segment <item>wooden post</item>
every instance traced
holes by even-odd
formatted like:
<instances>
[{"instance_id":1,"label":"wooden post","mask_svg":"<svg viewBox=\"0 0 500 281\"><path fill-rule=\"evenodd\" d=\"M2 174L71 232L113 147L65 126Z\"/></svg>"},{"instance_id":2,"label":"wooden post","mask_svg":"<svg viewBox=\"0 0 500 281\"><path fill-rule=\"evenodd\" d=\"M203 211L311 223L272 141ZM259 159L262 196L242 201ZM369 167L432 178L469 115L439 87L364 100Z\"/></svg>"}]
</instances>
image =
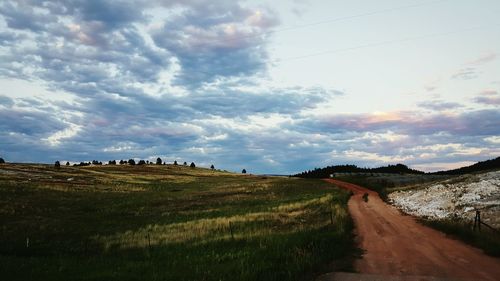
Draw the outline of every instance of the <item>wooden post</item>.
<instances>
[{"instance_id":1,"label":"wooden post","mask_svg":"<svg viewBox=\"0 0 500 281\"><path fill-rule=\"evenodd\" d=\"M481 222L480 211L478 210L477 209L476 213L478 221L478 229L480 233L481 230Z\"/></svg>"},{"instance_id":2,"label":"wooden post","mask_svg":"<svg viewBox=\"0 0 500 281\"><path fill-rule=\"evenodd\" d=\"M30 240L28 236L26 239L26 248L29 248Z\"/></svg>"},{"instance_id":3,"label":"wooden post","mask_svg":"<svg viewBox=\"0 0 500 281\"><path fill-rule=\"evenodd\" d=\"M480 231L481 223L480 216L480 212L481 211L477 210L476 211L474 222L473 230L474 232L477 228L479 232Z\"/></svg>"}]
</instances>

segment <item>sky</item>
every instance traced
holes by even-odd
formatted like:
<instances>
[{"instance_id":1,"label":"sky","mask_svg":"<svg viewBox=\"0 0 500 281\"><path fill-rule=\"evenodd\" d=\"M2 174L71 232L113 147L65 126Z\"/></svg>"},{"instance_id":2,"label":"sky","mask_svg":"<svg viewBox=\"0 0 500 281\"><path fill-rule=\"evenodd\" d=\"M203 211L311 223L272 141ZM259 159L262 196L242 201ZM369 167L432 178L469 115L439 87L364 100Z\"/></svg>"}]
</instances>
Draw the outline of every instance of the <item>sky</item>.
<instances>
[{"instance_id":1,"label":"sky","mask_svg":"<svg viewBox=\"0 0 500 281\"><path fill-rule=\"evenodd\" d=\"M355 164L364 167L401 163L425 171L451 169L500 156L500 2L496 0L354 0L350 1L296 0L257 1L227 0L120 0L112 1L68 0L2 0L0 4L0 156L9 162L72 162L134 158L152 160L160 157L167 162L194 162L199 165L240 172L244 167L249 173L290 174L326 165Z\"/></svg>"}]
</instances>

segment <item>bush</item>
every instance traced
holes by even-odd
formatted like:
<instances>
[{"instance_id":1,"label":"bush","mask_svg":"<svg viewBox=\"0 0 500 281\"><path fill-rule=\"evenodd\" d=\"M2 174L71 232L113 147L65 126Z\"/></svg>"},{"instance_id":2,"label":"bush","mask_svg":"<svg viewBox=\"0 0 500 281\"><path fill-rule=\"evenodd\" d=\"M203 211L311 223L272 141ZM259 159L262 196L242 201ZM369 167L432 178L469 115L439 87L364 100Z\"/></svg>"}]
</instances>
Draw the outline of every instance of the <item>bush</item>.
<instances>
[{"instance_id":1,"label":"bush","mask_svg":"<svg viewBox=\"0 0 500 281\"><path fill-rule=\"evenodd\" d=\"M244 174L248 173L247 172L246 169L243 169L242 172Z\"/></svg>"},{"instance_id":2,"label":"bush","mask_svg":"<svg viewBox=\"0 0 500 281\"><path fill-rule=\"evenodd\" d=\"M135 165L136 164L134 159L129 159L128 162L129 165Z\"/></svg>"},{"instance_id":3,"label":"bush","mask_svg":"<svg viewBox=\"0 0 500 281\"><path fill-rule=\"evenodd\" d=\"M173 164L174 165L178 165L177 161L175 160Z\"/></svg>"},{"instance_id":4,"label":"bush","mask_svg":"<svg viewBox=\"0 0 500 281\"><path fill-rule=\"evenodd\" d=\"M156 165L162 165L162 160L159 156L156 160Z\"/></svg>"},{"instance_id":5,"label":"bush","mask_svg":"<svg viewBox=\"0 0 500 281\"><path fill-rule=\"evenodd\" d=\"M195 168L196 166L194 162L193 161L190 165L191 168Z\"/></svg>"},{"instance_id":6,"label":"bush","mask_svg":"<svg viewBox=\"0 0 500 281\"><path fill-rule=\"evenodd\" d=\"M60 168L60 166L61 166L59 161L55 161L55 165L54 163L55 168Z\"/></svg>"},{"instance_id":7,"label":"bush","mask_svg":"<svg viewBox=\"0 0 500 281\"><path fill-rule=\"evenodd\" d=\"M211 165L210 169L211 167L211 170L213 170L215 169L214 165Z\"/></svg>"},{"instance_id":8,"label":"bush","mask_svg":"<svg viewBox=\"0 0 500 281\"><path fill-rule=\"evenodd\" d=\"M6 161L2 158L0 158L0 164L4 164L5 162Z\"/></svg>"},{"instance_id":9,"label":"bush","mask_svg":"<svg viewBox=\"0 0 500 281\"><path fill-rule=\"evenodd\" d=\"M143 160L140 160L138 163L138 165L144 165L147 163Z\"/></svg>"}]
</instances>

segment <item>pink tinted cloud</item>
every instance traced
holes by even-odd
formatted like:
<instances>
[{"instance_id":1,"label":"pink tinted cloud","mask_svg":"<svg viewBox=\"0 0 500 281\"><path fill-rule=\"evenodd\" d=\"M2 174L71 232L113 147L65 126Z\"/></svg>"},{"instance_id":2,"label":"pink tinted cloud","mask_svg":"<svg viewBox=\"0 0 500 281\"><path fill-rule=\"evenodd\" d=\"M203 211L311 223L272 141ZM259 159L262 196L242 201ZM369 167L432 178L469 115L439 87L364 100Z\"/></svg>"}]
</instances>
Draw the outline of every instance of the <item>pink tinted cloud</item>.
<instances>
[{"instance_id":1,"label":"pink tinted cloud","mask_svg":"<svg viewBox=\"0 0 500 281\"><path fill-rule=\"evenodd\" d=\"M493 90L485 90L478 94L473 100L477 103L489 105L500 105L500 95L497 91Z\"/></svg>"},{"instance_id":2,"label":"pink tinted cloud","mask_svg":"<svg viewBox=\"0 0 500 281\"><path fill-rule=\"evenodd\" d=\"M464 112L458 113L442 112L438 112L431 114L426 114L416 111L406 111L379 113L353 114L341 114L325 116L321 122L329 129L346 131L369 132L391 131L409 135L429 135L444 132L456 135L474 135L479 134L484 135L496 133L500 133L500 112L489 110L481 110L483 111Z\"/></svg>"}]
</instances>

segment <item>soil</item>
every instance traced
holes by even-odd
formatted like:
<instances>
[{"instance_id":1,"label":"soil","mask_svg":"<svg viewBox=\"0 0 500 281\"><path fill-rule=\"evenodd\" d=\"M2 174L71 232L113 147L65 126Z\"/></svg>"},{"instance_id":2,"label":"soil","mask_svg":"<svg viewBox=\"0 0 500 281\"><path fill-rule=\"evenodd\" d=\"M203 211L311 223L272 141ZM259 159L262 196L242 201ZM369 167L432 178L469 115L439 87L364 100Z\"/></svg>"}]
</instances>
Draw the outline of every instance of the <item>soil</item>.
<instances>
[{"instance_id":1,"label":"soil","mask_svg":"<svg viewBox=\"0 0 500 281\"><path fill-rule=\"evenodd\" d=\"M478 249L453 239L438 231L419 224L413 217L401 214L398 210L382 201L376 192L367 189L356 185L332 179L325 180L347 190L351 190L354 194L349 201L348 207L355 224L358 246L364 250L363 256L355 262L355 270L360 273L393 276L428 276L432 277L500 281L500 259L488 256ZM363 200L363 194L368 193L368 201Z\"/></svg>"}]
</instances>

